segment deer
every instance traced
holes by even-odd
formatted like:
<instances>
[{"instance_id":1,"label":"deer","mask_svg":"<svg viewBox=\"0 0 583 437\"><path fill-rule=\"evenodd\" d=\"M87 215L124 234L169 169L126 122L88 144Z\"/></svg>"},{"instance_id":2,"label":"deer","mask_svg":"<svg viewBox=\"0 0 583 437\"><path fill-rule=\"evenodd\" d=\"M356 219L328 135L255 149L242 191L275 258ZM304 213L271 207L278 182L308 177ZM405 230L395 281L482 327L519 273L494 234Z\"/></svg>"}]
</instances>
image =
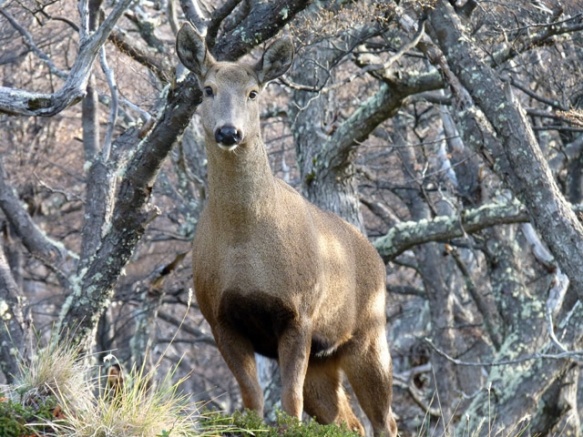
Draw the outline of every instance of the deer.
<instances>
[{"instance_id":1,"label":"deer","mask_svg":"<svg viewBox=\"0 0 583 437\"><path fill-rule=\"evenodd\" d=\"M352 409L342 383L344 373L371 424L374 436L397 436L397 425L392 410L392 365L386 334L386 273L383 261L365 236L356 228L336 215L318 208L272 172L261 132L259 98L267 83L285 74L293 62L294 50L291 41L285 37L272 42L257 63L217 61L207 48L205 39L186 21L177 33L176 50L181 63L197 77L203 96L198 108L207 157L208 187L206 202L198 222L193 244L193 270L195 295L202 314L208 323L221 355L238 383L244 408L263 414L264 399L257 375L255 353L277 360L281 376L281 404L284 412L301 420L304 411L321 423L343 423L364 436L364 428Z\"/></svg>"}]
</instances>

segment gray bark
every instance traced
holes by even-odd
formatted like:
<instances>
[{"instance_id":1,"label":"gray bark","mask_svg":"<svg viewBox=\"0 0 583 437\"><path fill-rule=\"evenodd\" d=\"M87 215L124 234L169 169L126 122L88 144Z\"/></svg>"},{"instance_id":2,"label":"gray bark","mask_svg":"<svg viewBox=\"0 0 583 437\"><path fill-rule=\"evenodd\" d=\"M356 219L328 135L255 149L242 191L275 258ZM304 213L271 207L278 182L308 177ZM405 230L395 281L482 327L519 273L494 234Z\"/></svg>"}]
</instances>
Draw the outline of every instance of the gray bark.
<instances>
[{"instance_id":1,"label":"gray bark","mask_svg":"<svg viewBox=\"0 0 583 437\"><path fill-rule=\"evenodd\" d=\"M327 130L332 131L335 115L326 109L332 107L333 93L324 93L312 91L296 90L293 95L293 102L290 108L290 114L303 190L308 199L323 209L330 210L364 231L364 227L359 205L357 180L352 156L346 155L337 159L337 165L332 165L330 161L337 158L338 149L335 144L330 142ZM306 61L304 65L297 65L295 69L294 81L316 89L324 87L329 78L330 72L314 65L329 66L336 54L331 48L318 47Z\"/></svg>"},{"instance_id":2,"label":"gray bark","mask_svg":"<svg viewBox=\"0 0 583 437\"><path fill-rule=\"evenodd\" d=\"M538 145L520 104L512 94L509 84L502 82L498 76L478 55L470 40L465 37L462 26L451 5L444 1L439 1L437 7L430 12L430 19L435 39L446 57L448 65L476 104L482 111L499 138L503 149L503 158L509 162L506 173L498 173L526 207L535 226L556 258L562 269L570 278L573 289L583 298L583 279L580 274L583 269L583 226L572 211L570 206L558 189L548 165ZM491 150L491 156L500 159ZM553 232L546 231L553 228Z\"/></svg>"},{"instance_id":3,"label":"gray bark","mask_svg":"<svg viewBox=\"0 0 583 437\"><path fill-rule=\"evenodd\" d=\"M510 89L477 54L469 39L464 37L462 27L449 4L442 2L430 14L432 33L446 59L441 61L438 56L430 55L443 70L464 110L459 117L464 140L483 156L485 160L513 191L525 206L533 223L569 277L576 279L577 283L572 283L572 289L581 295L580 267L583 261L582 228L571 208L558 189L520 105ZM535 354L552 346L546 343L544 287L527 287L519 273L523 269L514 235L498 235L512 231L494 229L486 233L492 237L487 247L491 268L492 288L504 326L504 340L496 357L497 361ZM532 426L531 420L542 407L546 393L562 378L570 364L568 359L547 361L530 360L512 368L492 368L489 378L489 390L476 397L467 411L471 421L469 427L483 435L504 435L521 432ZM571 347L577 347L581 338L575 331L564 331ZM580 316L572 314L567 325ZM460 424L459 430L468 429Z\"/></svg>"},{"instance_id":4,"label":"gray bark","mask_svg":"<svg viewBox=\"0 0 583 437\"><path fill-rule=\"evenodd\" d=\"M454 337L454 298L449 276L454 268L451 258L444 259L442 255L443 249L438 243L429 243L415 246L413 250L416 260L417 270L422 279L424 290L424 297L428 300L431 326L431 337L439 349L451 355L458 355ZM436 353L432 353L431 361L433 369L440 376L435 379L435 391L438 397L433 407L439 407L442 419L438 425L439 433L447 433L452 419L453 412L457 405L455 399L459 399L460 390L454 366L451 362ZM413 181L408 188L398 193L407 206L413 221L420 222L429 220L431 216L431 209L423 197L419 187ZM407 132L400 117L396 117L395 122L397 133L397 145L401 145L400 157L406 174L414 175L419 159L412 148L405 147L404 141L407 137Z\"/></svg>"},{"instance_id":5,"label":"gray bark","mask_svg":"<svg viewBox=\"0 0 583 437\"><path fill-rule=\"evenodd\" d=\"M312 0L277 0L266 2L253 2L252 8L240 23L235 27L221 36L217 43L212 49L212 51L218 60L232 60L237 59L247 53L254 47L266 41L273 36L298 14L311 4Z\"/></svg>"},{"instance_id":6,"label":"gray bark","mask_svg":"<svg viewBox=\"0 0 583 437\"><path fill-rule=\"evenodd\" d=\"M546 401L551 404L557 413L561 400L557 395L550 402L546 393L555 389L557 383L562 380L572 366L571 361L567 355L561 358L551 359L528 359L510 366L494 366L490 372L489 389L484 391L474 398L470 406L466 411L471 423L458 426L460 433L464 433L467 428L471 429L481 436L503 436L535 431L538 425L562 418L547 411L541 416ZM577 303L570 318L560 327L566 343L576 346L581 344L581 334L579 328L583 306ZM514 334L509 335L499 354L499 358L505 357L513 359L519 358L527 343L518 339ZM553 350L553 343L548 343L539 348L543 350ZM549 433L549 428L539 428L540 432ZM543 337L539 337L538 346ZM576 419L576 415L569 420ZM568 408L561 412L567 412Z\"/></svg>"},{"instance_id":7,"label":"gray bark","mask_svg":"<svg viewBox=\"0 0 583 437\"><path fill-rule=\"evenodd\" d=\"M58 270L58 264L66 258L75 258L62 244L49 238L34 222L23 206L8 180L8 176L4 168L3 160L0 156L0 207L4 213L8 221L29 252L40 259L55 270Z\"/></svg>"},{"instance_id":8,"label":"gray bark","mask_svg":"<svg viewBox=\"0 0 583 437\"><path fill-rule=\"evenodd\" d=\"M76 327L74 340L82 342L90 338L100 316L112 297L113 287L121 271L129 260L148 223L157 214L149 204L151 190L160 168L176 139L184 130L189 123L201 95L193 75L189 75L177 88L168 94L164 110L147 137L141 142L138 150L124 170L124 174L112 213L111 224L104 232L101 243L87 267L81 273L63 307L60 320L60 332L66 327Z\"/></svg>"},{"instance_id":9,"label":"gray bark","mask_svg":"<svg viewBox=\"0 0 583 437\"><path fill-rule=\"evenodd\" d=\"M23 296L12 275L2 247L0 247L0 369L4 374L8 383L12 382L19 374L19 363L21 363L24 356L24 352L23 348L24 344L25 330L23 314Z\"/></svg>"},{"instance_id":10,"label":"gray bark","mask_svg":"<svg viewBox=\"0 0 583 437\"><path fill-rule=\"evenodd\" d=\"M375 240L374 245L382 256L388 260L393 259L407 250L417 245L433 241L449 241L491 227L503 224L522 223L527 222L529 218L524 207L515 201L502 201L498 203L491 203L483 205L477 208L464 210L459 217L451 216L438 216L420 221L411 221L399 223L390 229L386 235Z\"/></svg>"}]
</instances>

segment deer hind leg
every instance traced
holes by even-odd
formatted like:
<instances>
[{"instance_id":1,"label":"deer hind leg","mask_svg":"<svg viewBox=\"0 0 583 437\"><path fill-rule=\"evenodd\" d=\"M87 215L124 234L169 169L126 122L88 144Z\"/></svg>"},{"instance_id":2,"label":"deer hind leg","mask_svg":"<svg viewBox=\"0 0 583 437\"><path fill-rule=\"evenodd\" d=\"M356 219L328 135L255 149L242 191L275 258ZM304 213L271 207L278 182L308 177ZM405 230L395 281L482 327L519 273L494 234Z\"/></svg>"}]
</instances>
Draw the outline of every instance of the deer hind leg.
<instances>
[{"instance_id":1,"label":"deer hind leg","mask_svg":"<svg viewBox=\"0 0 583 437\"><path fill-rule=\"evenodd\" d=\"M238 382L240 388L243 404L246 409L255 410L262 418L264 404L263 393L258 380L256 364L253 346L250 341L228 325L223 323L215 327L214 334L218 348L226 363Z\"/></svg>"},{"instance_id":2,"label":"deer hind leg","mask_svg":"<svg viewBox=\"0 0 583 437\"><path fill-rule=\"evenodd\" d=\"M313 360L309 362L304 385L304 408L306 412L317 420L320 424L344 424L350 429L364 436L364 429L362 425L355 415L350 405L349 400L342 386L339 364L335 358L328 358L323 360Z\"/></svg>"},{"instance_id":3,"label":"deer hind leg","mask_svg":"<svg viewBox=\"0 0 583 437\"><path fill-rule=\"evenodd\" d=\"M392 390L392 365L384 330L380 329L373 338L369 339L354 340L342 356L341 366L345 372L361 406L371 423L375 437L395 437L397 433L397 425L391 410Z\"/></svg>"}]
</instances>

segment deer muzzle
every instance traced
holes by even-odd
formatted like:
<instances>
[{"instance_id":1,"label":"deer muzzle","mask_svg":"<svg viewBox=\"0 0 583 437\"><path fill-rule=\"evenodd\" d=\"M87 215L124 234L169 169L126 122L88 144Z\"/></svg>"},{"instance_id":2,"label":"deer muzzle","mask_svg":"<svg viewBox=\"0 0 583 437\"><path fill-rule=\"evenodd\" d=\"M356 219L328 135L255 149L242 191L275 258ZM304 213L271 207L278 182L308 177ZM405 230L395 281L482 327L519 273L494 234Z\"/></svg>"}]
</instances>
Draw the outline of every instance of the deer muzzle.
<instances>
[{"instance_id":1,"label":"deer muzzle","mask_svg":"<svg viewBox=\"0 0 583 437\"><path fill-rule=\"evenodd\" d=\"M215 130L215 138L216 142L220 145L226 146L229 148L236 145L241 141L242 137L241 131L231 125L226 125L221 127L220 127Z\"/></svg>"}]
</instances>

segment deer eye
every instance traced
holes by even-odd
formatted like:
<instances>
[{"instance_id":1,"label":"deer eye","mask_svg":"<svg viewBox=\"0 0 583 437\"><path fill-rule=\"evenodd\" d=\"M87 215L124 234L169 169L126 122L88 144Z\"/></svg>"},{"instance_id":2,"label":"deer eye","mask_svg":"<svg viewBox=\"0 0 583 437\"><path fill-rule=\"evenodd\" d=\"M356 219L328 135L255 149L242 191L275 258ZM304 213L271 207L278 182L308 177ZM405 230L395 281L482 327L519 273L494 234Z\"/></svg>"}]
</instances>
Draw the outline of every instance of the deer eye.
<instances>
[{"instance_id":1,"label":"deer eye","mask_svg":"<svg viewBox=\"0 0 583 437\"><path fill-rule=\"evenodd\" d=\"M258 92L254 90L249 93L249 99L253 100L257 97L258 93Z\"/></svg>"},{"instance_id":2,"label":"deer eye","mask_svg":"<svg viewBox=\"0 0 583 437\"><path fill-rule=\"evenodd\" d=\"M208 86L204 88L204 94L208 97L213 97L214 94L212 88L209 86Z\"/></svg>"}]
</instances>

